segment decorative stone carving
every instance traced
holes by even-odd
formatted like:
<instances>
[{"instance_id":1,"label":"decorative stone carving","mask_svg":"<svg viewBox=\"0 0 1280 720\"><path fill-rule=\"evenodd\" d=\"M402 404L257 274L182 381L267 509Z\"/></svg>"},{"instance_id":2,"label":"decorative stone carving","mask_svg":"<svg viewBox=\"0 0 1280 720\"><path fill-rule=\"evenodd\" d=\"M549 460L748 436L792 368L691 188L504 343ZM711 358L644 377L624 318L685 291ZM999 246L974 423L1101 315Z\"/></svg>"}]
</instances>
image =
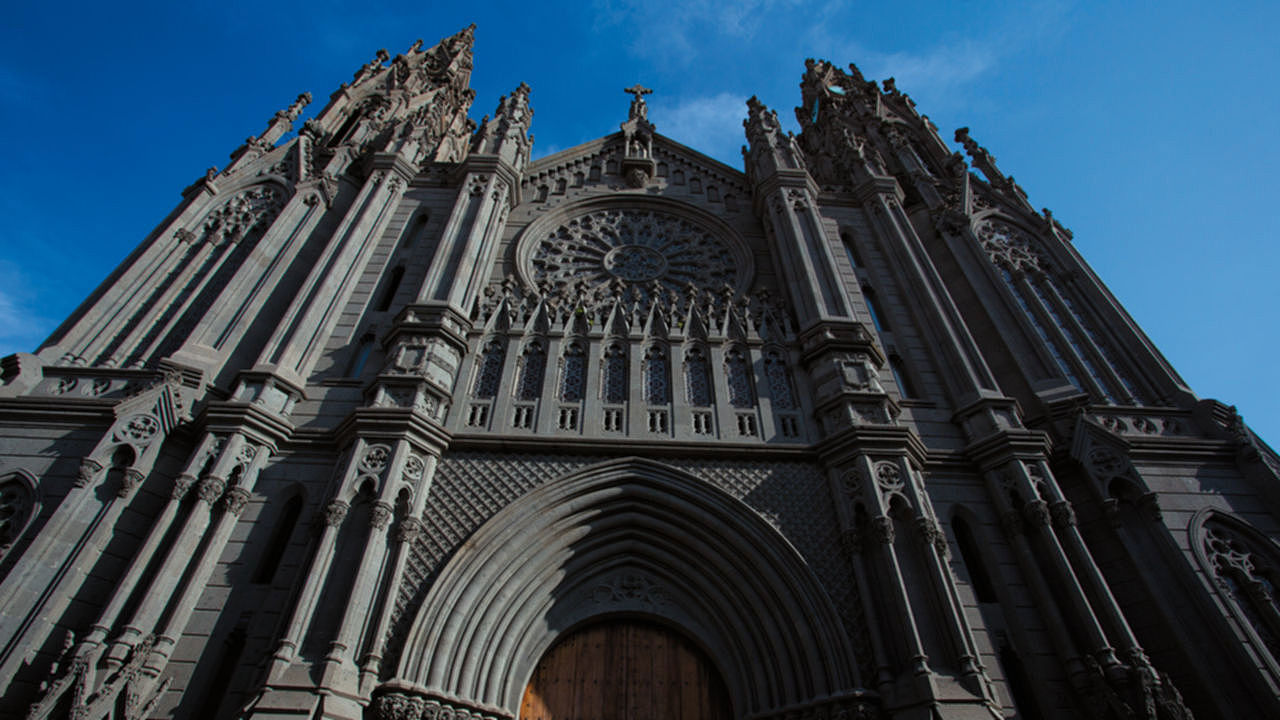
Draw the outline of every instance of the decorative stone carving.
<instances>
[{"instance_id":1,"label":"decorative stone carving","mask_svg":"<svg viewBox=\"0 0 1280 720\"><path fill-rule=\"evenodd\" d=\"M76 487L84 488L88 486L102 469L103 465L97 461L90 458L84 458L81 462L74 482Z\"/></svg>"},{"instance_id":2,"label":"decorative stone carving","mask_svg":"<svg viewBox=\"0 0 1280 720\"><path fill-rule=\"evenodd\" d=\"M1027 502L1023 509L1023 514L1028 524L1034 527L1048 527L1051 519L1049 507L1044 500L1037 499Z\"/></svg>"},{"instance_id":3,"label":"decorative stone carving","mask_svg":"<svg viewBox=\"0 0 1280 720\"><path fill-rule=\"evenodd\" d=\"M725 287L740 289L748 279L744 259L718 235L690 219L654 210L635 208L595 210L570 219L549 231L526 240L525 274L536 286L550 288L579 286L586 289L609 286L648 298L658 294L682 294L691 287L703 292L718 293Z\"/></svg>"},{"instance_id":4,"label":"decorative stone carving","mask_svg":"<svg viewBox=\"0 0 1280 720\"><path fill-rule=\"evenodd\" d=\"M209 214L204 223L203 229L206 236L214 242L229 241L237 241L258 225L272 222L283 206L283 198L280 191L274 185L265 184L252 187L237 194L221 206Z\"/></svg>"},{"instance_id":5,"label":"decorative stone carving","mask_svg":"<svg viewBox=\"0 0 1280 720\"><path fill-rule=\"evenodd\" d=\"M155 417L148 414L137 414L127 418L118 427L115 434L117 439L137 445L146 445L159 431L160 427L159 422Z\"/></svg>"},{"instance_id":6,"label":"decorative stone carving","mask_svg":"<svg viewBox=\"0 0 1280 720\"><path fill-rule=\"evenodd\" d=\"M378 501L373 503L370 510L370 526L376 530L385 530L388 526L393 515L393 509L391 505L382 501Z\"/></svg>"},{"instance_id":7,"label":"decorative stone carving","mask_svg":"<svg viewBox=\"0 0 1280 720\"><path fill-rule=\"evenodd\" d=\"M197 487L197 493L199 498L206 503L211 506L217 501L224 491L225 483L221 478L210 475L201 479Z\"/></svg>"},{"instance_id":8,"label":"decorative stone carving","mask_svg":"<svg viewBox=\"0 0 1280 720\"><path fill-rule=\"evenodd\" d=\"M933 545L940 556L945 557L949 554L949 550L945 535L935 519L927 516L916 517L916 530L924 543Z\"/></svg>"},{"instance_id":9,"label":"decorative stone carving","mask_svg":"<svg viewBox=\"0 0 1280 720\"><path fill-rule=\"evenodd\" d=\"M117 496L121 498L126 498L144 481L145 475L140 471L134 468L127 468L122 474L121 486L117 490Z\"/></svg>"},{"instance_id":10,"label":"decorative stone carving","mask_svg":"<svg viewBox=\"0 0 1280 720\"><path fill-rule=\"evenodd\" d=\"M904 486L904 482L899 469L896 463L889 461L883 461L875 464L875 473L877 485L881 490L887 493L896 492L902 490Z\"/></svg>"},{"instance_id":11,"label":"decorative stone carving","mask_svg":"<svg viewBox=\"0 0 1280 720\"><path fill-rule=\"evenodd\" d=\"M350 506L346 502L339 500L332 500L324 507L323 514L323 524L330 527L336 527L341 525L346 516Z\"/></svg>"},{"instance_id":12,"label":"decorative stone carving","mask_svg":"<svg viewBox=\"0 0 1280 720\"><path fill-rule=\"evenodd\" d=\"M1076 525L1077 521L1073 508L1070 502L1063 500L1054 503L1049 506L1049 509L1054 527L1061 529Z\"/></svg>"},{"instance_id":13,"label":"decorative stone carving","mask_svg":"<svg viewBox=\"0 0 1280 720\"><path fill-rule=\"evenodd\" d=\"M411 483L421 478L425 469L424 461L417 455L413 454L409 454L406 460L402 474L404 480Z\"/></svg>"},{"instance_id":14,"label":"decorative stone carving","mask_svg":"<svg viewBox=\"0 0 1280 720\"><path fill-rule=\"evenodd\" d=\"M376 475L381 473L386 467L391 455L391 451L388 446L379 444L369 446L360 462L360 466L362 470Z\"/></svg>"},{"instance_id":15,"label":"decorative stone carving","mask_svg":"<svg viewBox=\"0 0 1280 720\"><path fill-rule=\"evenodd\" d=\"M887 545L893 544L895 540L895 532L892 521L889 517L881 516L872 519L870 523L871 532L875 539L882 544Z\"/></svg>"},{"instance_id":16,"label":"decorative stone carving","mask_svg":"<svg viewBox=\"0 0 1280 720\"><path fill-rule=\"evenodd\" d=\"M413 544L422 532L423 528L422 522L416 518L412 517L404 517L398 525L395 538L397 542L407 544Z\"/></svg>"},{"instance_id":17,"label":"decorative stone carving","mask_svg":"<svg viewBox=\"0 0 1280 720\"><path fill-rule=\"evenodd\" d=\"M190 474L184 473L176 477L171 493L171 499L176 500L180 500L184 498L190 489L196 483L196 478Z\"/></svg>"},{"instance_id":18,"label":"decorative stone carving","mask_svg":"<svg viewBox=\"0 0 1280 720\"><path fill-rule=\"evenodd\" d=\"M652 606L660 606L668 603L668 595L664 588L646 577L636 574L625 574L614 578L594 588L592 592L592 600L598 604L610 603L615 604L631 601Z\"/></svg>"},{"instance_id":19,"label":"decorative stone carving","mask_svg":"<svg viewBox=\"0 0 1280 720\"><path fill-rule=\"evenodd\" d=\"M1026 233L1008 223L995 219L981 221L977 229L977 236L980 244L995 265L1011 272L1024 272L1039 273L1048 271L1051 266Z\"/></svg>"},{"instance_id":20,"label":"decorative stone carving","mask_svg":"<svg viewBox=\"0 0 1280 720\"><path fill-rule=\"evenodd\" d=\"M851 496L856 496L861 492L862 482L862 475L860 469L853 467L846 470L841 476L841 486L845 493Z\"/></svg>"},{"instance_id":21,"label":"decorative stone carving","mask_svg":"<svg viewBox=\"0 0 1280 720\"><path fill-rule=\"evenodd\" d=\"M227 491L222 500L222 507L224 511L234 516L239 516L251 496L247 490L239 487L234 487Z\"/></svg>"}]
</instances>

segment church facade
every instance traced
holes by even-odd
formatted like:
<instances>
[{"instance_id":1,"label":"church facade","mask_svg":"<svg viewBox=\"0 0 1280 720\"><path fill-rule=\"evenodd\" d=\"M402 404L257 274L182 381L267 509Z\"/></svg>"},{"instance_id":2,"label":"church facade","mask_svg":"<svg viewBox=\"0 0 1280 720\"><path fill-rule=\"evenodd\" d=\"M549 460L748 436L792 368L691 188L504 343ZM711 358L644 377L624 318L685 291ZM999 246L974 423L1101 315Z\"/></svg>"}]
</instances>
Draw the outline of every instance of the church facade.
<instances>
[{"instance_id":1,"label":"church facade","mask_svg":"<svg viewBox=\"0 0 1280 720\"><path fill-rule=\"evenodd\" d=\"M866 718L1220 718L1280 716L1280 462L1227 405L1195 397L1075 251L1070 232L1026 196L964 128L954 135L969 157L953 151L895 84L814 60L804 70L796 136L754 97L746 106L744 172L658 134L637 84L619 132L531 162L530 89L521 84L478 124L470 120L471 28L434 45L375 57L291 135L309 96L303 95L205 177L36 353L4 357L0 390L0 704L9 718L359 718L429 720L693 717L823 720Z\"/></svg>"}]
</instances>

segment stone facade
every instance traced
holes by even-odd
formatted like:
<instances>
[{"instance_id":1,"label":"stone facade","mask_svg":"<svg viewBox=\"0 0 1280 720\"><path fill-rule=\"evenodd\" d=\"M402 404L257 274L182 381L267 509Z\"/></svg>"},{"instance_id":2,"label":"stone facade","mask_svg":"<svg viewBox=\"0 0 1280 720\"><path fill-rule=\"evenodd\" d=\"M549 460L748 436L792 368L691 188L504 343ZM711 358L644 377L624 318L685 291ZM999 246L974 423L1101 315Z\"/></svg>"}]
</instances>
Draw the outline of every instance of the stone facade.
<instances>
[{"instance_id":1,"label":"stone facade","mask_svg":"<svg viewBox=\"0 0 1280 720\"><path fill-rule=\"evenodd\" d=\"M718 667L738 718L1219 718L1280 716L1280 462L1228 406L1196 398L1081 259L1059 221L1028 206L1023 191L962 128L955 154L895 84L811 60L803 76L798 137L753 98L746 109L745 173L658 135L638 85L619 133L531 162L529 87L519 86L478 125L470 120L471 29L432 46L374 58L287 140L310 96L305 94L183 194L183 201L37 352L4 358L0 406L0 705L26 718L515 718L536 662L567 631L606 617L652 618L692 638Z\"/></svg>"}]
</instances>

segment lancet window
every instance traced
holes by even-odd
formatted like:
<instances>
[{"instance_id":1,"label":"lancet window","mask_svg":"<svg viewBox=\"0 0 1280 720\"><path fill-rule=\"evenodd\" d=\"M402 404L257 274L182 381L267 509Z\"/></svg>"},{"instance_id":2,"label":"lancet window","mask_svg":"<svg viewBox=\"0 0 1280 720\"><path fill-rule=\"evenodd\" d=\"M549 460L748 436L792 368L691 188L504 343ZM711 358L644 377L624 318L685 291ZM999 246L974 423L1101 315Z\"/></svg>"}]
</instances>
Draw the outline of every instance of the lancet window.
<instances>
[{"instance_id":1,"label":"lancet window","mask_svg":"<svg viewBox=\"0 0 1280 720\"><path fill-rule=\"evenodd\" d=\"M0 480L0 559L4 556L23 531L32 514L33 498L30 486L19 476L12 474Z\"/></svg>"},{"instance_id":2,"label":"lancet window","mask_svg":"<svg viewBox=\"0 0 1280 720\"><path fill-rule=\"evenodd\" d=\"M581 402L585 391L586 360L584 351L581 343L574 341L567 344L561 363L561 373L559 393L560 399L565 402Z\"/></svg>"},{"instance_id":3,"label":"lancet window","mask_svg":"<svg viewBox=\"0 0 1280 720\"><path fill-rule=\"evenodd\" d=\"M685 353L684 369L686 386L686 398L691 406L705 407L712 405L712 395L708 362L703 351L700 347L694 346Z\"/></svg>"},{"instance_id":4,"label":"lancet window","mask_svg":"<svg viewBox=\"0 0 1280 720\"><path fill-rule=\"evenodd\" d=\"M627 359L625 347L618 343L612 343L605 348L602 366L602 399L607 403L624 403L627 398Z\"/></svg>"},{"instance_id":5,"label":"lancet window","mask_svg":"<svg viewBox=\"0 0 1280 720\"><path fill-rule=\"evenodd\" d=\"M988 219L977 230L979 243L999 272L1002 280L1059 368L1071 383L1084 392L1089 392L1110 402L1141 403L1142 395L1114 348L1090 317L1080 311L1078 300L1072 300L1070 290L1061 287L1049 259L1040 252L1026 233L1005 222Z\"/></svg>"},{"instance_id":6,"label":"lancet window","mask_svg":"<svg viewBox=\"0 0 1280 720\"><path fill-rule=\"evenodd\" d=\"M517 388L517 397L522 400L537 400L541 394L546 362L546 355L545 348L541 340L532 340L526 344L521 357L520 373Z\"/></svg>"},{"instance_id":7,"label":"lancet window","mask_svg":"<svg viewBox=\"0 0 1280 720\"><path fill-rule=\"evenodd\" d=\"M669 384L669 365L667 356L664 348L658 345L650 345L645 349L644 358L644 378L645 400L650 404L665 404L669 402L670 395Z\"/></svg>"},{"instance_id":8,"label":"lancet window","mask_svg":"<svg viewBox=\"0 0 1280 720\"><path fill-rule=\"evenodd\" d=\"M1280 659L1280 602L1275 593L1280 579L1280 553L1273 542L1250 528L1215 515L1207 518L1201 529L1201 545L1204 559L1215 581L1239 618L1244 622L1255 637L1258 651L1268 656L1274 671Z\"/></svg>"},{"instance_id":9,"label":"lancet window","mask_svg":"<svg viewBox=\"0 0 1280 720\"><path fill-rule=\"evenodd\" d=\"M735 407L744 408L753 406L755 402L750 363L745 351L738 346L727 350L725 361L725 370L730 404Z\"/></svg>"},{"instance_id":10,"label":"lancet window","mask_svg":"<svg viewBox=\"0 0 1280 720\"><path fill-rule=\"evenodd\" d=\"M774 408L784 410L796 409L796 404L790 374L780 351L773 349L765 351L765 374Z\"/></svg>"},{"instance_id":11,"label":"lancet window","mask_svg":"<svg viewBox=\"0 0 1280 720\"><path fill-rule=\"evenodd\" d=\"M505 344L499 338L491 338L484 346L474 380L472 391L473 396L480 398L492 398L496 396L501 379L503 365L505 358Z\"/></svg>"}]
</instances>

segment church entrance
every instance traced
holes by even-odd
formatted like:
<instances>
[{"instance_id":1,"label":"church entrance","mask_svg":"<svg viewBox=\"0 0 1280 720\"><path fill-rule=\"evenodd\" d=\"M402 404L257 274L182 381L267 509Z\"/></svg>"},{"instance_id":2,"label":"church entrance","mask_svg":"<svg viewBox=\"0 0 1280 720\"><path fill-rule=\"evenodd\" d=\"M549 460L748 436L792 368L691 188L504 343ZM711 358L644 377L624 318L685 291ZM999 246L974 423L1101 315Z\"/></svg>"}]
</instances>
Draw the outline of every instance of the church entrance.
<instances>
[{"instance_id":1,"label":"church entrance","mask_svg":"<svg viewBox=\"0 0 1280 720\"><path fill-rule=\"evenodd\" d=\"M721 676L705 655L681 634L659 625L628 620L616 620L584 627L560 639L541 659L523 696L519 719L528 720L728 720L733 714Z\"/></svg>"}]
</instances>

